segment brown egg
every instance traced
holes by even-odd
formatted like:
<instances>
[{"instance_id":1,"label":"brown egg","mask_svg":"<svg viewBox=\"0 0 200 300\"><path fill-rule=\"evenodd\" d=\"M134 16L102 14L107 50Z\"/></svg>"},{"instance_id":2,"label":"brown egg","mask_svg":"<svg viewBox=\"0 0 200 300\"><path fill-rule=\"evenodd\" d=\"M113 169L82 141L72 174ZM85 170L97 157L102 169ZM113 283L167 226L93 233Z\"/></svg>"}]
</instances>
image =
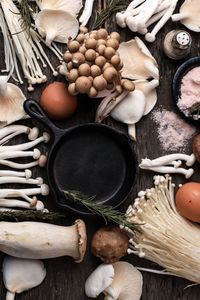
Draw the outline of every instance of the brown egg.
<instances>
[{"instance_id":1,"label":"brown egg","mask_svg":"<svg viewBox=\"0 0 200 300\"><path fill-rule=\"evenodd\" d=\"M185 183L182 187L180 187L176 194L176 206L181 215L182 215L191 221L200 223L200 183L195 182Z\"/></svg>"},{"instance_id":2,"label":"brown egg","mask_svg":"<svg viewBox=\"0 0 200 300\"><path fill-rule=\"evenodd\" d=\"M42 93L40 100L40 104L49 117L54 120L62 120L67 118L71 116L75 111L77 107L77 98L74 96L70 95L67 84L60 82L55 82L50 84L46 87Z\"/></svg>"}]
</instances>

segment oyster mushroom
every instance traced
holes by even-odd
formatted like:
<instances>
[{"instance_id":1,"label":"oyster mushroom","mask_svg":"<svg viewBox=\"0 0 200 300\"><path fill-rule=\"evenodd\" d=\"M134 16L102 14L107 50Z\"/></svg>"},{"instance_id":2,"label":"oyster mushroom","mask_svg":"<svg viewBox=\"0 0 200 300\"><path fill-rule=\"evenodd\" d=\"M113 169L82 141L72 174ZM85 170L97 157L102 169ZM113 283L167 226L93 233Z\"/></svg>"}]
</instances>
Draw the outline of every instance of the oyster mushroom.
<instances>
[{"instance_id":1,"label":"oyster mushroom","mask_svg":"<svg viewBox=\"0 0 200 300\"><path fill-rule=\"evenodd\" d=\"M60 10L64 11L69 12L75 17L77 16L80 11L82 7L82 0L44 0L36 0L36 2L40 10L48 9L51 10Z\"/></svg>"},{"instance_id":2,"label":"oyster mushroom","mask_svg":"<svg viewBox=\"0 0 200 300\"><path fill-rule=\"evenodd\" d=\"M93 298L97 298L102 291L105 295L104 300L139 300L141 296L142 292L143 280L141 273L134 267L129 263L122 261L106 265L102 264L94 271L91 274L86 281L85 286L85 291L86 295Z\"/></svg>"},{"instance_id":3,"label":"oyster mushroom","mask_svg":"<svg viewBox=\"0 0 200 300\"><path fill-rule=\"evenodd\" d=\"M23 104L26 98L24 94L22 92L16 85L9 83L8 82L8 77L6 76L0 76L0 128L8 125L9 124L21 119L25 117L27 115L26 114L23 108Z\"/></svg>"},{"instance_id":4,"label":"oyster mushroom","mask_svg":"<svg viewBox=\"0 0 200 300\"><path fill-rule=\"evenodd\" d=\"M128 247L129 241L128 237L124 231L118 227L114 226L108 226L100 229L95 233L92 239L91 246L91 250L94 255L99 257L104 263L112 263L119 260L122 257L126 254Z\"/></svg>"},{"instance_id":5,"label":"oyster mushroom","mask_svg":"<svg viewBox=\"0 0 200 300\"><path fill-rule=\"evenodd\" d=\"M78 33L79 28L79 24L76 18L69 12L64 11L60 10L53 10L45 9L41 11L40 11L37 16L35 20L35 24L41 36L46 39L46 43L50 46L53 41L61 43L65 43L67 44L70 38L74 39Z\"/></svg>"},{"instance_id":6,"label":"oyster mushroom","mask_svg":"<svg viewBox=\"0 0 200 300\"><path fill-rule=\"evenodd\" d=\"M23 259L15 258L7 255L3 262L3 278L4 284L7 290L6 300L14 300L15 294L19 294L30 289L34 288L42 283L46 276L46 270L42 261L38 260Z\"/></svg>"},{"instance_id":7,"label":"oyster mushroom","mask_svg":"<svg viewBox=\"0 0 200 300\"><path fill-rule=\"evenodd\" d=\"M104 300L138 300L141 298L142 292L143 281L142 274L134 267L129 263L127 262L121 261L113 264L114 270L114 276L112 284L106 289L104 291L105 296Z\"/></svg>"},{"instance_id":8,"label":"oyster mushroom","mask_svg":"<svg viewBox=\"0 0 200 300\"><path fill-rule=\"evenodd\" d=\"M121 71L122 75L123 78L127 78L132 80L143 79L147 79L152 78L159 79L159 75L157 63L156 61L148 49L142 41L142 40L137 37L134 38L136 39L133 39L127 42L122 42L119 47L118 51L121 59L123 63L123 67Z\"/></svg>"},{"instance_id":9,"label":"oyster mushroom","mask_svg":"<svg viewBox=\"0 0 200 300\"><path fill-rule=\"evenodd\" d=\"M0 233L1 237L0 244L0 251L12 256L21 258L30 259L44 259L57 257L64 256L70 256L74 258L77 263L81 262L84 257L86 249L87 239L85 224L82 220L76 220L75 224L71 226L59 226L51 224L46 223L32 222L21 222L17 223L7 222L0 222Z\"/></svg>"},{"instance_id":10,"label":"oyster mushroom","mask_svg":"<svg viewBox=\"0 0 200 300\"><path fill-rule=\"evenodd\" d=\"M189 29L196 32L200 32L200 4L199 0L185 0L185 1L180 8L180 12L177 14L172 15L172 21L179 21L185 26Z\"/></svg>"}]
</instances>

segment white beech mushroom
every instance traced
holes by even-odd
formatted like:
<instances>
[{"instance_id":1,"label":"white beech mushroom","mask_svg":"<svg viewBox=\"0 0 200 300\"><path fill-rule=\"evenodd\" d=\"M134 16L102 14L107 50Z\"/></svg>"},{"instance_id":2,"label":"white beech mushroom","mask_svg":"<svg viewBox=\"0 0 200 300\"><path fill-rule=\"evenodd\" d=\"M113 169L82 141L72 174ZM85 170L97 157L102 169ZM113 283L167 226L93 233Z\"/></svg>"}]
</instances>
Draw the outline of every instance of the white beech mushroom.
<instances>
[{"instance_id":1,"label":"white beech mushroom","mask_svg":"<svg viewBox=\"0 0 200 300\"><path fill-rule=\"evenodd\" d=\"M45 0L39 1L41 0L36 0L36 2L40 10L48 9L51 10L60 10L64 11L69 12L75 17L78 15L82 7L82 0L67 0L69 1L63 0Z\"/></svg>"},{"instance_id":2,"label":"white beech mushroom","mask_svg":"<svg viewBox=\"0 0 200 300\"><path fill-rule=\"evenodd\" d=\"M20 172L7 170L0 170L0 177L5 177L3 176L9 177L7 176L16 177L23 177L27 179L31 178L32 175L32 171L28 169L27 170L26 168L24 172Z\"/></svg>"},{"instance_id":3,"label":"white beech mushroom","mask_svg":"<svg viewBox=\"0 0 200 300\"><path fill-rule=\"evenodd\" d=\"M41 284L44 279L45 279L46 275L46 270L42 261L38 260L23 259L11 257L12 256L6 256L4 259L2 268L3 272L3 281L6 288L7 289L6 300L14 300L15 294L19 294L23 292L33 288Z\"/></svg>"},{"instance_id":4,"label":"white beech mushroom","mask_svg":"<svg viewBox=\"0 0 200 300\"><path fill-rule=\"evenodd\" d=\"M40 11L35 20L35 24L40 34L46 41L46 43L50 45L53 41L67 44L69 40L69 38L74 39L78 33L79 29L79 24L76 18L69 12L64 11L60 10L49 10L45 9L41 11Z\"/></svg>"},{"instance_id":5,"label":"white beech mushroom","mask_svg":"<svg viewBox=\"0 0 200 300\"><path fill-rule=\"evenodd\" d=\"M13 256L16 257L32 259L45 259L63 256L70 256L74 258L77 263L82 261L84 257L86 249L87 239L85 224L82 220L76 220L75 224L71 226L60 226L46 223L32 222L20 222L16 223L8 222L0 222L1 241L0 242L0 251ZM12 235L12 239L8 238Z\"/></svg>"},{"instance_id":6,"label":"white beech mushroom","mask_svg":"<svg viewBox=\"0 0 200 300\"><path fill-rule=\"evenodd\" d=\"M114 271L114 276L112 284L107 288L104 291L105 296L104 300L138 300L140 299L142 294L143 278L141 273L134 267L130 264L130 263L122 261L118 261L120 262L113 263Z\"/></svg>"},{"instance_id":7,"label":"white beech mushroom","mask_svg":"<svg viewBox=\"0 0 200 300\"><path fill-rule=\"evenodd\" d=\"M29 178L30 179L20 177L8 176L4 176L0 177L0 185L2 184L13 183L28 184L32 185L36 185L41 186L43 183L43 179L40 177L39 177L35 179Z\"/></svg>"},{"instance_id":8,"label":"white beech mushroom","mask_svg":"<svg viewBox=\"0 0 200 300\"><path fill-rule=\"evenodd\" d=\"M183 174L187 180L188 179L194 174L194 169L190 168L190 169L181 168L166 166L161 166L153 167L155 166L149 167L145 167L141 164L140 163L140 168L143 169L156 172L159 173L168 174L172 174L176 173L179 174Z\"/></svg>"},{"instance_id":9,"label":"white beech mushroom","mask_svg":"<svg viewBox=\"0 0 200 300\"><path fill-rule=\"evenodd\" d=\"M46 164L47 160L47 156L45 155L41 155L37 161L35 161L28 163L23 164L21 163L17 163L12 161L6 160L0 160L0 165L2 165L10 167L16 169L27 169L37 166L44 167Z\"/></svg>"},{"instance_id":10,"label":"white beech mushroom","mask_svg":"<svg viewBox=\"0 0 200 300\"><path fill-rule=\"evenodd\" d=\"M44 196L47 196L49 193L49 188L47 184L42 184L39 188L35 188L19 189L0 189L0 198L1 198L3 194L5 198L5 194L7 194L6 198L7 196L8 198L10 194L11 198L13 196L17 196L21 193L22 194L28 195L27 196L40 194Z\"/></svg>"},{"instance_id":11,"label":"white beech mushroom","mask_svg":"<svg viewBox=\"0 0 200 300\"><path fill-rule=\"evenodd\" d=\"M44 205L41 201L37 201L35 205L33 205L30 203L17 199L4 199L0 198L0 207L7 208L20 208L33 210L34 209L38 210L42 210L44 209Z\"/></svg>"},{"instance_id":12,"label":"white beech mushroom","mask_svg":"<svg viewBox=\"0 0 200 300\"><path fill-rule=\"evenodd\" d=\"M85 292L88 297L97 298L102 291L105 295L104 300L139 300L141 296L142 292L143 280L141 273L134 267L130 263L121 261L111 264L103 264L97 267L97 269L92 272L86 281L85 286Z\"/></svg>"},{"instance_id":13,"label":"white beech mushroom","mask_svg":"<svg viewBox=\"0 0 200 300\"><path fill-rule=\"evenodd\" d=\"M199 0L185 0L180 9L179 13L177 14L172 15L172 21L179 21L185 26L189 29L196 32L200 32L200 17L199 19L200 13L200 4Z\"/></svg>"},{"instance_id":14,"label":"white beech mushroom","mask_svg":"<svg viewBox=\"0 0 200 300\"><path fill-rule=\"evenodd\" d=\"M1 146L0 149L0 160L10 159L10 158L27 157L33 157L34 160L35 158L35 160L40 158L41 154L41 153L38 148L37 150L36 148L32 151L14 151L16 150L9 151L9 149L1 152Z\"/></svg>"},{"instance_id":15,"label":"white beech mushroom","mask_svg":"<svg viewBox=\"0 0 200 300\"><path fill-rule=\"evenodd\" d=\"M121 42L118 51L121 59L123 63L123 67L121 71L122 76L123 78L127 78L131 80L155 78L153 79L159 79L159 75L158 66L156 61L146 46L142 41L142 40L137 37L134 38L136 39L133 39L127 42Z\"/></svg>"},{"instance_id":16,"label":"white beech mushroom","mask_svg":"<svg viewBox=\"0 0 200 300\"><path fill-rule=\"evenodd\" d=\"M44 132L42 136L30 142L25 143L17 145L5 146L1 146L0 148L0 152L7 151L20 151L27 150L34 147L35 146L43 142L46 143L48 143L50 139L50 135L48 133Z\"/></svg>"},{"instance_id":17,"label":"white beech mushroom","mask_svg":"<svg viewBox=\"0 0 200 300\"><path fill-rule=\"evenodd\" d=\"M31 198L24 193L25 192L17 191L12 191L14 192L10 191L12 192L2 192L0 196L0 199L6 198L8 199L9 197L9 199L13 197L20 197L22 198L29 203L30 203L31 206L36 206L37 202L38 202L38 200L36 196L33 196L33 198Z\"/></svg>"},{"instance_id":18,"label":"white beech mushroom","mask_svg":"<svg viewBox=\"0 0 200 300\"><path fill-rule=\"evenodd\" d=\"M36 127L30 128L26 126L22 125L11 125L0 129L0 145L2 145L10 140L14 137L21 134L27 134L29 140L34 140L38 137L39 133L39 129Z\"/></svg>"},{"instance_id":19,"label":"white beech mushroom","mask_svg":"<svg viewBox=\"0 0 200 300\"><path fill-rule=\"evenodd\" d=\"M85 283L85 292L88 297L95 298L99 296L108 286L110 286L113 280L114 274L114 269L112 265L110 264L101 264L93 271L87 279Z\"/></svg>"},{"instance_id":20,"label":"white beech mushroom","mask_svg":"<svg viewBox=\"0 0 200 300\"><path fill-rule=\"evenodd\" d=\"M86 26L92 14L93 4L94 4L94 0L86 0L85 3L84 9L79 19L79 21L81 24L81 26Z\"/></svg>"},{"instance_id":21,"label":"white beech mushroom","mask_svg":"<svg viewBox=\"0 0 200 300\"><path fill-rule=\"evenodd\" d=\"M22 92L16 85L9 83L8 82L8 77L6 76L0 76L0 128L21 119L25 117L26 114L23 108L23 104L26 98L24 94Z\"/></svg>"},{"instance_id":22,"label":"white beech mushroom","mask_svg":"<svg viewBox=\"0 0 200 300\"><path fill-rule=\"evenodd\" d=\"M146 190L141 193L135 201L133 205L129 206L126 213L127 220L132 223L140 224L140 231L132 233L129 229L130 242L129 248L130 246L129 254L134 253L140 257L144 257L149 260L162 266L165 270L163 271L155 271L159 274L168 274L170 273L194 282L196 283L200 283L200 274L199 253L200 243L199 238L200 230L199 225L188 221L178 213L175 203L175 187L170 176L166 175L167 176L154 176L154 187Z\"/></svg>"}]
</instances>

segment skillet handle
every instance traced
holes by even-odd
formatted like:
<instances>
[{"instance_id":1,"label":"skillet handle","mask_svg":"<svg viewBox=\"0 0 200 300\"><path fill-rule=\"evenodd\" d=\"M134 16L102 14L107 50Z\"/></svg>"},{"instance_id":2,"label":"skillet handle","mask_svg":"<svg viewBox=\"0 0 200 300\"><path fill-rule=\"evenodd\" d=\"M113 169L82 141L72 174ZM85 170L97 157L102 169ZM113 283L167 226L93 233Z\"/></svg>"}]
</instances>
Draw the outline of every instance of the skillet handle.
<instances>
[{"instance_id":1,"label":"skillet handle","mask_svg":"<svg viewBox=\"0 0 200 300\"><path fill-rule=\"evenodd\" d=\"M24 103L24 109L28 115L29 114L32 117L37 120L50 130L53 133L54 137L55 138L63 134L63 130L61 129L60 129L53 124L47 116L44 111L41 107L39 103L35 100L31 99L27 99Z\"/></svg>"}]
</instances>

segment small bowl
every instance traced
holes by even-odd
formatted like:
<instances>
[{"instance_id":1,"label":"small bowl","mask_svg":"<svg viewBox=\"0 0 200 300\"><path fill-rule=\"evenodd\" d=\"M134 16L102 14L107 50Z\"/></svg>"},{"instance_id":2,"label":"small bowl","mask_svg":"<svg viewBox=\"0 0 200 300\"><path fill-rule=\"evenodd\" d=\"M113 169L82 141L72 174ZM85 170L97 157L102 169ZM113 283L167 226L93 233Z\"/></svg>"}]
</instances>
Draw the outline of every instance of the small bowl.
<instances>
[{"instance_id":1,"label":"small bowl","mask_svg":"<svg viewBox=\"0 0 200 300\"><path fill-rule=\"evenodd\" d=\"M179 99L181 96L181 85L183 77L191 70L196 67L200 66L200 57L194 57L184 62L176 71L173 78L172 83L172 91L175 102L178 109L182 116L184 116L184 117L192 122L197 123L195 124L200 123L200 119L196 120L192 117L191 116L187 116L178 106L177 104Z\"/></svg>"}]
</instances>

